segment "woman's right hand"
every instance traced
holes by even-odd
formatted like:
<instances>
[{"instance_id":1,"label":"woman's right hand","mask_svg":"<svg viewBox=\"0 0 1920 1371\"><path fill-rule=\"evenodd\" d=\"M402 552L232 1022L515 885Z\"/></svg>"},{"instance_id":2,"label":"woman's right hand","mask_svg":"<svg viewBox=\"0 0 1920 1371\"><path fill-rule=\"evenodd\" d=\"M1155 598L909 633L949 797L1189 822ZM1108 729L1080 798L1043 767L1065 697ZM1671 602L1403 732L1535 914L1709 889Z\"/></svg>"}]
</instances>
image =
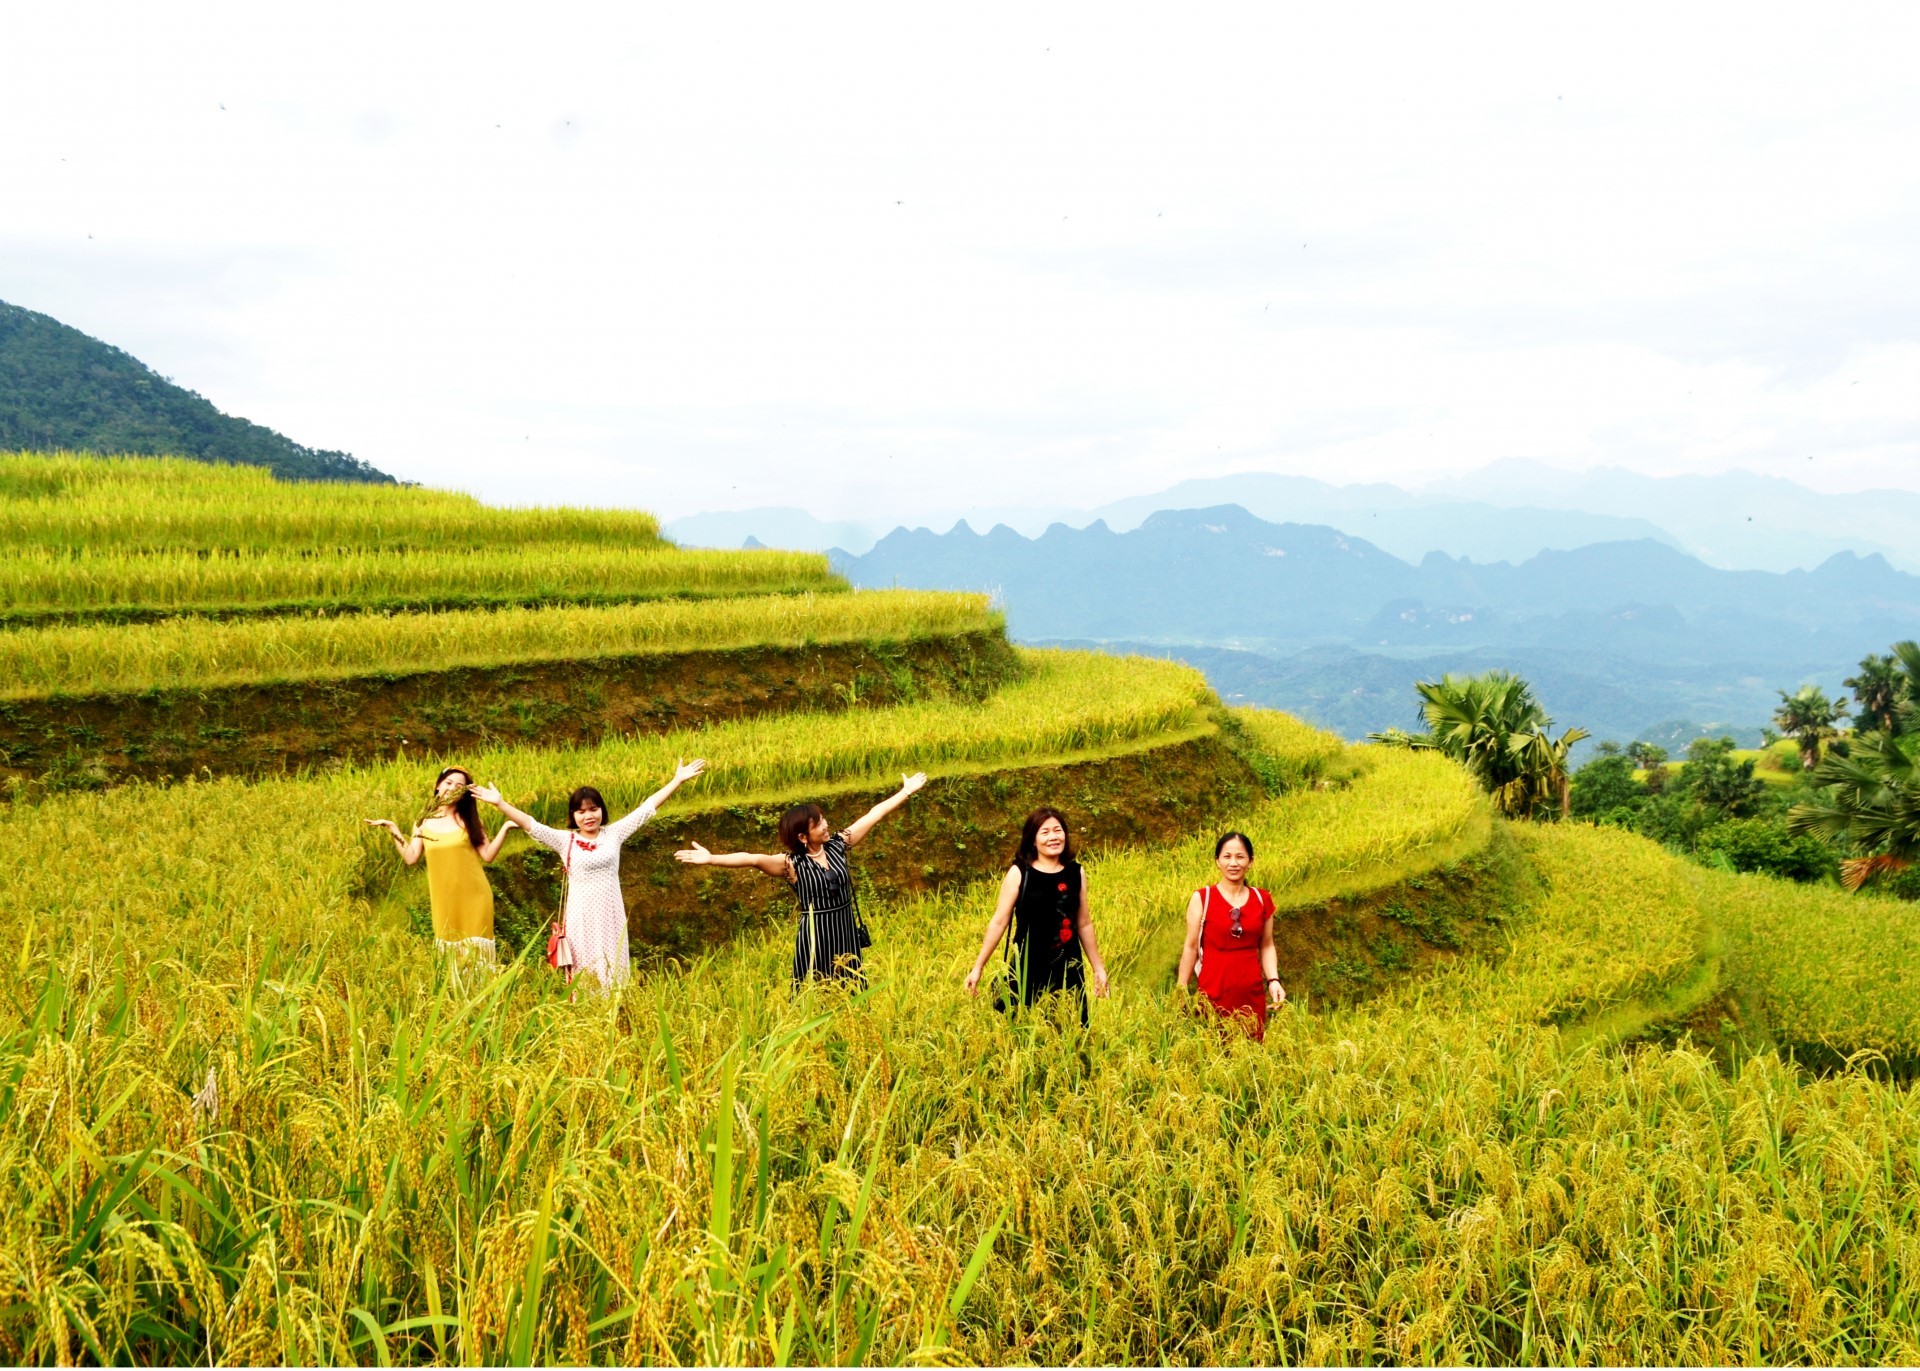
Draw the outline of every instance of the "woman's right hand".
<instances>
[{"instance_id":1,"label":"woman's right hand","mask_svg":"<svg viewBox=\"0 0 1920 1371\"><path fill-rule=\"evenodd\" d=\"M965 988L970 996L977 997L979 981L981 976L981 968L976 965L969 972L965 979Z\"/></svg>"},{"instance_id":2,"label":"woman's right hand","mask_svg":"<svg viewBox=\"0 0 1920 1371\"><path fill-rule=\"evenodd\" d=\"M712 855L704 846L695 841L690 848L676 851L674 855L677 861L689 864L702 865L710 863Z\"/></svg>"},{"instance_id":3,"label":"woman's right hand","mask_svg":"<svg viewBox=\"0 0 1920 1371\"><path fill-rule=\"evenodd\" d=\"M400 831L397 824L393 821L388 819L368 819L363 822L368 826L383 828L391 832L396 838L400 837Z\"/></svg>"}]
</instances>

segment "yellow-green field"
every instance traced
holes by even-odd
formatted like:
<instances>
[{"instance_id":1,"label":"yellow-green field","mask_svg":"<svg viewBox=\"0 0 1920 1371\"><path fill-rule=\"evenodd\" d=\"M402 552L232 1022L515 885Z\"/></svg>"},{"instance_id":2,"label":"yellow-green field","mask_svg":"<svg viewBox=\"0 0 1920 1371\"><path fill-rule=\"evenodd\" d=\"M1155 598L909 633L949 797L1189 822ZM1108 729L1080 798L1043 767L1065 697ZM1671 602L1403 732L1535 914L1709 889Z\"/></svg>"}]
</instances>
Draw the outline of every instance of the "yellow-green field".
<instances>
[{"instance_id":1,"label":"yellow-green field","mask_svg":"<svg viewBox=\"0 0 1920 1371\"><path fill-rule=\"evenodd\" d=\"M1717 872L1701 872L1709 905L1726 932L1729 985L1749 996L1771 1037L1790 1048L1845 1060L1857 1053L1911 1068L1920 1062L1920 912L1913 903L1870 893L1848 894L1837 889Z\"/></svg>"},{"instance_id":2,"label":"yellow-green field","mask_svg":"<svg viewBox=\"0 0 1920 1371\"><path fill-rule=\"evenodd\" d=\"M10 549L0 567L0 623L56 619L152 618L178 614L246 614L524 604L592 603L846 590L820 554L762 550L719 550L556 543L477 549L222 552Z\"/></svg>"},{"instance_id":3,"label":"yellow-green field","mask_svg":"<svg viewBox=\"0 0 1920 1371\"><path fill-rule=\"evenodd\" d=\"M149 624L100 624L26 628L0 634L0 699L196 688L520 663L847 641L895 641L993 630L1000 623L983 596L919 591L868 591L825 595L788 595L599 606L560 606L392 615L366 614L231 620L184 618Z\"/></svg>"},{"instance_id":4,"label":"yellow-green field","mask_svg":"<svg viewBox=\"0 0 1920 1371\"><path fill-rule=\"evenodd\" d=\"M1736 764L1753 761L1755 778L1770 786L1785 787L1798 784L1802 778L1797 747L1791 740L1784 740L1762 749L1736 749L1730 753L1730 760ZM1682 758L1667 761L1662 768L1668 777L1675 776L1686 762ZM1644 782L1649 774L1645 769L1637 769L1632 773L1635 779Z\"/></svg>"},{"instance_id":5,"label":"yellow-green field","mask_svg":"<svg viewBox=\"0 0 1920 1371\"><path fill-rule=\"evenodd\" d=\"M974 693L877 704L850 681L838 709L706 722L574 748L519 748L69 793L18 787L0 813L0 1346L11 1362L497 1364L568 1361L786 1363L1915 1363L1920 1349L1920 1037L1920 938L1904 904L1700 870L1621 830L1501 821L1463 771L1435 754L1353 747L1281 714L1223 707L1196 672L1167 661L1024 649ZM61 694L292 686L432 667L502 668L534 662L998 631L979 597L845 592L817 559L680 554L637 512L493 509L442 491L275 483L262 472L173 462L0 454L0 640L0 710ZM1114 986L1083 1036L1069 1005L1011 1021L961 988L994 900L994 881L869 900L868 989L789 988L793 931L783 920L643 972L615 995L571 994L540 964L450 965L415 931L392 847L360 820L418 815L437 765L456 760L547 819L582 781L624 812L692 754L712 763L628 849L657 868L674 833L729 822L751 832L771 804L881 792L915 768L934 775L918 814L964 790L992 809L1040 776L1075 775L1091 818L1149 806L1184 816L1191 793L1137 759L1178 755L1240 768L1230 800L1280 906L1292 999L1259 1045L1220 1030L1170 989L1190 892L1212 879L1213 829L1092 856L1088 889ZM1353 1008L1315 1003L1310 948L1435 889L1485 906L1473 939L1438 944ZM20 614L422 605L494 593L541 607L23 627ZM938 842L995 853L1019 826L1012 813ZM1715 1037L1720 1018L1742 1020L1739 1054ZM1142 794L1096 778L1129 766Z\"/></svg>"},{"instance_id":6,"label":"yellow-green field","mask_svg":"<svg viewBox=\"0 0 1920 1371\"><path fill-rule=\"evenodd\" d=\"M566 543L636 549L661 545L657 519L643 511L492 507L455 492L366 484L282 482L261 468L216 465L170 458L113 458L0 452L0 548L98 554L104 551L344 551L507 548Z\"/></svg>"},{"instance_id":7,"label":"yellow-green field","mask_svg":"<svg viewBox=\"0 0 1920 1371\"><path fill-rule=\"evenodd\" d=\"M543 1360L1213 1362L1907 1362L1920 1353L1910 1312L1920 1291L1913 1212L1920 1109L1910 1094L1853 1074L1810 1079L1769 1058L1730 1079L1693 1051L1577 1048L1550 1020L1651 983L1693 944L1692 907L1669 919L1656 896L1623 910L1623 891L1659 871L1628 839L1563 831L1528 838L1551 883L1499 962L1465 962L1359 1011L1281 1013L1264 1047L1227 1039L1170 1000L1153 948L1209 865L1200 843L1096 863L1089 884L1117 985L1086 1041L1047 1022L1012 1024L959 989L990 900L981 888L878 911L869 992L783 991L788 946L779 929L605 999L571 1002L538 967L450 980L426 946L336 892L296 891L258 867L173 913L156 942L112 900L77 901L55 938L15 902L0 917L19 951L0 964L11 1019L0 1056L9 1198L0 1257L8 1354L25 1359L395 1362ZM1366 769L1351 788L1291 795L1247 817L1269 878L1330 867L1363 889L1370 855L1400 852L1394 871L1451 860L1485 806L1441 760L1403 756ZM1402 787L1455 815L1412 842L1380 831ZM219 1114L191 1102L212 1072ZM1356 815L1348 852L1324 851Z\"/></svg>"},{"instance_id":8,"label":"yellow-green field","mask_svg":"<svg viewBox=\"0 0 1920 1371\"><path fill-rule=\"evenodd\" d=\"M920 768L940 777L1070 761L1163 744L1210 729L1209 693L1197 672L1165 660L1029 650L1026 678L979 705L939 702L827 714L799 714L621 739L586 749L511 749L452 759L557 823L562 798L577 784L595 783L621 813L646 798L684 757L710 758L709 773L685 793L682 807L716 808L770 798L789 801L887 782ZM442 759L410 759L316 776L123 787L0 808L0 920L59 922L93 909L138 922L150 936L167 937L179 913L216 910L269 936L284 909L324 907L350 901L362 859L361 818L416 813ZM77 865L90 871L89 880L74 880Z\"/></svg>"}]
</instances>

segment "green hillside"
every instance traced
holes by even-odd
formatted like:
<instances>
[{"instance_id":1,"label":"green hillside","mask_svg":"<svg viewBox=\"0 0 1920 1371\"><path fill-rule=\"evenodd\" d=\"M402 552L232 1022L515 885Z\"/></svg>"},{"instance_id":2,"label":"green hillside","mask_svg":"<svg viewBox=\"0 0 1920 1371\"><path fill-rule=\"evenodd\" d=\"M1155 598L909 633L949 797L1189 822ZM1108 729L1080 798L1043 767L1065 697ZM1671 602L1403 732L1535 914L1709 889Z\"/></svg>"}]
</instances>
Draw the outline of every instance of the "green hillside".
<instances>
[{"instance_id":1,"label":"green hillside","mask_svg":"<svg viewBox=\"0 0 1920 1371\"><path fill-rule=\"evenodd\" d=\"M68 450L143 455L179 455L206 461L262 466L286 479L390 483L391 477L347 453L311 449L261 425L222 413L203 397L162 377L131 355L44 315L0 301L0 449Z\"/></svg>"}]
</instances>

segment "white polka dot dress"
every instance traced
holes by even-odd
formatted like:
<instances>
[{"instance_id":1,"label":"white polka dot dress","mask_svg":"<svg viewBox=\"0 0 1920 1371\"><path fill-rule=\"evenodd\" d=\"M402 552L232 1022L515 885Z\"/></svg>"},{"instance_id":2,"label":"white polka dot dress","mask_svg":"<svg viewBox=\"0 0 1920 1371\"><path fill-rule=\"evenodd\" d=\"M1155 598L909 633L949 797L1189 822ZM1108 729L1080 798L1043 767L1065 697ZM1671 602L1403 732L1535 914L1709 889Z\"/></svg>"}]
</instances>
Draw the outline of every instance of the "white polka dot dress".
<instances>
[{"instance_id":1,"label":"white polka dot dress","mask_svg":"<svg viewBox=\"0 0 1920 1371\"><path fill-rule=\"evenodd\" d=\"M527 830L530 837L559 854L567 874L564 929L574 960L574 975L593 974L606 989L625 983L630 974L629 934L619 870L621 844L651 818L655 808L644 804L616 822L605 825L591 840L573 830L555 829L535 821Z\"/></svg>"}]
</instances>

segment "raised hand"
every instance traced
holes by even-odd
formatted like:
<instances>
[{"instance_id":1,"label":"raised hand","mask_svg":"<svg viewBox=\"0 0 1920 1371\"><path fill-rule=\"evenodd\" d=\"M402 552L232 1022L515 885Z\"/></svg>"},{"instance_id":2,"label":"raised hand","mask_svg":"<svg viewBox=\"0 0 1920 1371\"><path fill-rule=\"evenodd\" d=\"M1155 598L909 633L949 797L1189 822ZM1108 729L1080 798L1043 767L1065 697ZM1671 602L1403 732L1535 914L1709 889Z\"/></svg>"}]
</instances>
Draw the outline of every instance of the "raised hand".
<instances>
[{"instance_id":1,"label":"raised hand","mask_svg":"<svg viewBox=\"0 0 1920 1371\"><path fill-rule=\"evenodd\" d=\"M928 778L924 772L917 772L911 775L903 775L901 793L909 796L917 792L926 785Z\"/></svg>"},{"instance_id":2,"label":"raised hand","mask_svg":"<svg viewBox=\"0 0 1920 1371\"><path fill-rule=\"evenodd\" d=\"M500 791L495 787L477 784L469 785L468 792L477 799L491 805L498 805L501 799Z\"/></svg>"},{"instance_id":3,"label":"raised hand","mask_svg":"<svg viewBox=\"0 0 1920 1371\"><path fill-rule=\"evenodd\" d=\"M706 767L705 759L696 758L690 762L679 762L674 773L674 783L677 785L701 775Z\"/></svg>"},{"instance_id":4,"label":"raised hand","mask_svg":"<svg viewBox=\"0 0 1920 1371\"><path fill-rule=\"evenodd\" d=\"M708 864L712 858L711 852L695 840L690 848L676 851L674 855L677 860L685 863L699 865Z\"/></svg>"}]
</instances>

